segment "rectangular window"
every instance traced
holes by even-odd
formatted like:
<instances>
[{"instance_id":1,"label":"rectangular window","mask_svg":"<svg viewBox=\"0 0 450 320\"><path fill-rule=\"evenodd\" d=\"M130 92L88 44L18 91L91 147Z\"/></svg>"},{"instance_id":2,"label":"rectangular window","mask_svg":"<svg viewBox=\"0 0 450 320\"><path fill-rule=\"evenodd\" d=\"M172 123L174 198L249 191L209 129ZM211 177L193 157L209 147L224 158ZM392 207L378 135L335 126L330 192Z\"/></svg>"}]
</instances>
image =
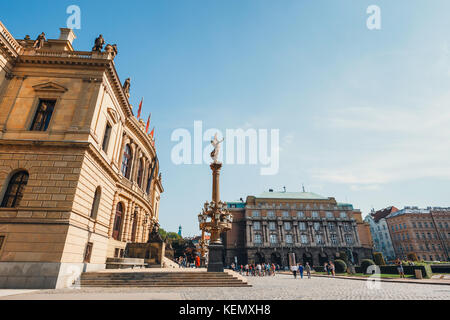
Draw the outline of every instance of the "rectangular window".
<instances>
[{"instance_id":1,"label":"rectangular window","mask_svg":"<svg viewBox=\"0 0 450 320\"><path fill-rule=\"evenodd\" d=\"M277 244L278 240L278 238L276 234L271 234L270 237L270 243L273 244Z\"/></svg>"},{"instance_id":2,"label":"rectangular window","mask_svg":"<svg viewBox=\"0 0 450 320\"><path fill-rule=\"evenodd\" d=\"M336 234L332 234L331 237L331 243L334 245L338 245L338 241L337 236Z\"/></svg>"},{"instance_id":3,"label":"rectangular window","mask_svg":"<svg viewBox=\"0 0 450 320\"><path fill-rule=\"evenodd\" d=\"M269 211L267 214L268 217L271 218L275 218L275 214L274 211Z\"/></svg>"},{"instance_id":4,"label":"rectangular window","mask_svg":"<svg viewBox=\"0 0 450 320\"><path fill-rule=\"evenodd\" d=\"M254 230L261 230L261 225L259 221L255 221L257 222L254 222L253 227Z\"/></svg>"},{"instance_id":5,"label":"rectangular window","mask_svg":"<svg viewBox=\"0 0 450 320\"><path fill-rule=\"evenodd\" d=\"M105 129L104 138L103 136L102 150L106 153L108 149L110 137L111 132L112 128L110 124L108 122Z\"/></svg>"},{"instance_id":6,"label":"rectangular window","mask_svg":"<svg viewBox=\"0 0 450 320\"><path fill-rule=\"evenodd\" d=\"M289 222L285 222L284 225L284 227L286 231L290 231L291 229L291 223Z\"/></svg>"},{"instance_id":7,"label":"rectangular window","mask_svg":"<svg viewBox=\"0 0 450 320\"><path fill-rule=\"evenodd\" d=\"M259 244L263 243L262 242L262 239L260 234L255 234L254 239L254 243Z\"/></svg>"},{"instance_id":8,"label":"rectangular window","mask_svg":"<svg viewBox=\"0 0 450 320\"><path fill-rule=\"evenodd\" d=\"M302 234L301 237L301 243L304 244L308 244L308 236L304 234Z\"/></svg>"},{"instance_id":9,"label":"rectangular window","mask_svg":"<svg viewBox=\"0 0 450 320\"><path fill-rule=\"evenodd\" d=\"M289 216L289 212L287 211L283 211L282 215L283 217L288 218Z\"/></svg>"},{"instance_id":10,"label":"rectangular window","mask_svg":"<svg viewBox=\"0 0 450 320\"><path fill-rule=\"evenodd\" d=\"M323 244L322 236L321 235L317 235L315 236L316 240L316 243L319 244Z\"/></svg>"},{"instance_id":11,"label":"rectangular window","mask_svg":"<svg viewBox=\"0 0 450 320\"><path fill-rule=\"evenodd\" d=\"M334 216L332 212L326 212L326 217L329 218L333 218Z\"/></svg>"},{"instance_id":12,"label":"rectangular window","mask_svg":"<svg viewBox=\"0 0 450 320\"><path fill-rule=\"evenodd\" d=\"M93 243L89 242L88 242L86 246L84 258L83 262L86 263L90 263L92 252L93 247Z\"/></svg>"},{"instance_id":13,"label":"rectangular window","mask_svg":"<svg viewBox=\"0 0 450 320\"><path fill-rule=\"evenodd\" d=\"M286 234L286 243L291 244L293 243L293 239L292 235L288 234L287 236Z\"/></svg>"},{"instance_id":14,"label":"rectangular window","mask_svg":"<svg viewBox=\"0 0 450 320\"><path fill-rule=\"evenodd\" d=\"M38 108L37 108L30 130L33 131L46 131L48 128L54 109L56 102L56 100L39 100Z\"/></svg>"},{"instance_id":15,"label":"rectangular window","mask_svg":"<svg viewBox=\"0 0 450 320\"><path fill-rule=\"evenodd\" d=\"M306 223L302 222L300 223L299 224L299 229L303 231L306 230Z\"/></svg>"},{"instance_id":16,"label":"rectangular window","mask_svg":"<svg viewBox=\"0 0 450 320\"><path fill-rule=\"evenodd\" d=\"M300 211L298 212L297 213L297 217L300 218L304 218L305 216L304 212Z\"/></svg>"},{"instance_id":17,"label":"rectangular window","mask_svg":"<svg viewBox=\"0 0 450 320\"><path fill-rule=\"evenodd\" d=\"M252 216L255 217L260 217L260 212L258 211L253 211Z\"/></svg>"},{"instance_id":18,"label":"rectangular window","mask_svg":"<svg viewBox=\"0 0 450 320\"><path fill-rule=\"evenodd\" d=\"M269 222L269 230L276 230L276 223L274 222Z\"/></svg>"},{"instance_id":19,"label":"rectangular window","mask_svg":"<svg viewBox=\"0 0 450 320\"><path fill-rule=\"evenodd\" d=\"M347 244L349 245L353 244L353 237L350 235L346 235L345 238Z\"/></svg>"},{"instance_id":20,"label":"rectangular window","mask_svg":"<svg viewBox=\"0 0 450 320\"><path fill-rule=\"evenodd\" d=\"M320 223L316 222L315 222L313 226L314 226L314 230L319 231L320 229Z\"/></svg>"},{"instance_id":21,"label":"rectangular window","mask_svg":"<svg viewBox=\"0 0 450 320\"><path fill-rule=\"evenodd\" d=\"M313 211L312 214L312 218L319 218L319 213L315 211Z\"/></svg>"}]
</instances>

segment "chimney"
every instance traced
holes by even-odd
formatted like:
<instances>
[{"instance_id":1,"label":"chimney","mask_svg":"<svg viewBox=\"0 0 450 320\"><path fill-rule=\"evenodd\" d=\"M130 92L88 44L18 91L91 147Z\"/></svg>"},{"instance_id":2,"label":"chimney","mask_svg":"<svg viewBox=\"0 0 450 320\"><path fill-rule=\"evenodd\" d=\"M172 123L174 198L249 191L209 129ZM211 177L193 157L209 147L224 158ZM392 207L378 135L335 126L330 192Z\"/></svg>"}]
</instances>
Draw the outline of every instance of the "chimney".
<instances>
[{"instance_id":1,"label":"chimney","mask_svg":"<svg viewBox=\"0 0 450 320\"><path fill-rule=\"evenodd\" d=\"M76 39L76 35L74 33L72 29L68 28L60 28L60 35L59 40L63 40L67 41L72 45L73 40Z\"/></svg>"}]
</instances>

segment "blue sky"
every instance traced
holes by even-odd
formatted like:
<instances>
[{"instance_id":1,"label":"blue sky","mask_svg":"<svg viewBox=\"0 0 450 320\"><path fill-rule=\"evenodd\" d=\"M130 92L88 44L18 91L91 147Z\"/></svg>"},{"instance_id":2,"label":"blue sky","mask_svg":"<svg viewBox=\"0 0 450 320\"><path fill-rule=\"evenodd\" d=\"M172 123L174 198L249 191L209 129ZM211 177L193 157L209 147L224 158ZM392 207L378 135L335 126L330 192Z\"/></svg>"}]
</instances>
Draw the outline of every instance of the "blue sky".
<instances>
[{"instance_id":1,"label":"blue sky","mask_svg":"<svg viewBox=\"0 0 450 320\"><path fill-rule=\"evenodd\" d=\"M74 43L76 50L87 51L92 48L95 37L102 33L107 43L117 43L119 49L116 64L121 79L132 77L131 103L137 107L141 98L145 97L144 114L152 113L152 125L156 126L156 137L165 191L161 201L160 221L163 228L176 232L181 223L185 235L198 234L197 216L204 202L211 197L211 179L209 165L173 165L170 155L175 144L170 138L175 128L193 130L194 120L202 120L204 128L233 129L241 128L280 129L280 170L276 176L260 176L260 166L224 165L221 178L222 200L230 201L261 193L269 189L299 191L303 183L307 190L352 203L366 214L374 207L378 209L391 205L450 206L450 36L450 1L363 0L319 1L215 0L159 1L27 1L27 6L11 1L2 4L0 18L15 37L22 38L28 33L34 39L42 30L51 38L57 38L67 19L66 8L73 3L81 8L81 30L75 30L77 37ZM374 4L381 8L382 29L369 31L366 26L366 7Z\"/></svg>"}]
</instances>

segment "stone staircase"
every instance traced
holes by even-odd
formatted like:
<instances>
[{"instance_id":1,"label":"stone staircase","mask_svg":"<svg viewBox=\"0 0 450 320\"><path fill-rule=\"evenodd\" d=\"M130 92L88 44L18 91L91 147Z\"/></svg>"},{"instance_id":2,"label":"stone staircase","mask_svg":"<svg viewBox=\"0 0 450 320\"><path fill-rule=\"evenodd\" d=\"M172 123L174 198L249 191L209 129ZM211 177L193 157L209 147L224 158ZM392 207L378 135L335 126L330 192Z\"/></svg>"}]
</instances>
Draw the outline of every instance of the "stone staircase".
<instances>
[{"instance_id":1,"label":"stone staircase","mask_svg":"<svg viewBox=\"0 0 450 320\"><path fill-rule=\"evenodd\" d=\"M98 272L82 273L80 280L81 287L251 287L244 278L228 272L218 273L209 273L204 271L198 272L188 272L184 271L174 272Z\"/></svg>"}]
</instances>

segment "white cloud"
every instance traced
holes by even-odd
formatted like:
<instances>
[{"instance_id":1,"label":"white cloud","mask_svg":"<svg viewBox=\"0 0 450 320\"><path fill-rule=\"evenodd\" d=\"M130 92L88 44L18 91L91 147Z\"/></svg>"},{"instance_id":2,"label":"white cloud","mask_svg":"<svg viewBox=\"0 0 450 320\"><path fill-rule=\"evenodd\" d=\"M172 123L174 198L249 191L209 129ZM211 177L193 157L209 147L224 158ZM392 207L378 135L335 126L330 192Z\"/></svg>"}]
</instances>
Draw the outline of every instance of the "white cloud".
<instances>
[{"instance_id":1,"label":"white cloud","mask_svg":"<svg viewBox=\"0 0 450 320\"><path fill-rule=\"evenodd\" d=\"M406 108L402 107L390 108L382 107L378 108L372 107L345 108L331 113L330 117L319 121L318 125L331 127L332 131L341 134L350 140L370 138L374 148L367 148L358 153L358 150L351 150L345 165L337 166L331 161L326 168L312 170L313 177L323 181L347 184L351 184L351 190L374 190L375 186L396 181L403 181L420 178L441 178L450 179L450 95L447 94L426 106L418 108Z\"/></svg>"}]
</instances>

